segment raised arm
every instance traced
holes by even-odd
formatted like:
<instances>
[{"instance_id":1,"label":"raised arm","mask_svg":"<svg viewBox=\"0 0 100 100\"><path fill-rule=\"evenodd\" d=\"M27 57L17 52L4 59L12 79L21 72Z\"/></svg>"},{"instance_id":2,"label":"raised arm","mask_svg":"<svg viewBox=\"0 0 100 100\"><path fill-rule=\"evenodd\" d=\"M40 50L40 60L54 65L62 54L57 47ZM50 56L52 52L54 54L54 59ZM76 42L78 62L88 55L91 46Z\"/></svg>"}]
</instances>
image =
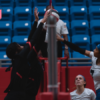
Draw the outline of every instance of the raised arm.
<instances>
[{"instance_id":1,"label":"raised arm","mask_svg":"<svg viewBox=\"0 0 100 100\"><path fill-rule=\"evenodd\" d=\"M21 57L27 57L27 56L29 52L33 46L34 45L38 43L40 36L41 33L43 28L43 24L45 23L47 19L50 14L49 11L44 17L39 25L37 29L33 35L30 41L26 44L24 48L19 54Z\"/></svg>"},{"instance_id":2,"label":"raised arm","mask_svg":"<svg viewBox=\"0 0 100 100\"><path fill-rule=\"evenodd\" d=\"M30 41L32 37L32 36L35 32L37 27L37 25L39 18L38 16L39 12L38 12L36 7L35 6L34 12L35 20L30 33L28 39L28 41Z\"/></svg>"},{"instance_id":3,"label":"raised arm","mask_svg":"<svg viewBox=\"0 0 100 100\"><path fill-rule=\"evenodd\" d=\"M67 41L57 35L57 40L60 41L61 41L69 47L75 51L76 51L87 56L89 56L91 51L85 50L81 48L75 44Z\"/></svg>"},{"instance_id":4,"label":"raised arm","mask_svg":"<svg viewBox=\"0 0 100 100\"><path fill-rule=\"evenodd\" d=\"M36 58L38 53L41 48L41 46L45 39L46 31L47 30L42 30L41 35L40 33L40 38L39 38L37 43L34 45L32 49L28 55L27 59L30 61L32 61Z\"/></svg>"}]
</instances>

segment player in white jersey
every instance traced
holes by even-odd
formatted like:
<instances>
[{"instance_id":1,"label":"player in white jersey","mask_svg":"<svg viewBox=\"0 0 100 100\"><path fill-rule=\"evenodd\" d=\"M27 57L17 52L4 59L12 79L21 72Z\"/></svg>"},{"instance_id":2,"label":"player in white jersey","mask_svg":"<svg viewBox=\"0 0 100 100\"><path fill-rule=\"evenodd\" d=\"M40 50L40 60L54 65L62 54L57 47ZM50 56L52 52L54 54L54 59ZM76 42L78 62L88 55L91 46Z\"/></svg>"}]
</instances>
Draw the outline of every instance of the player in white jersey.
<instances>
[{"instance_id":1,"label":"player in white jersey","mask_svg":"<svg viewBox=\"0 0 100 100\"><path fill-rule=\"evenodd\" d=\"M65 40L69 41L68 40L68 36L67 38L68 30L65 23L60 19L59 19L56 25L57 25L56 29L57 33L60 37L63 36ZM44 29L46 29L46 35L45 42L42 47L41 50L44 57L47 57L47 50L48 36L48 31L46 26L46 22L44 25ZM57 41L57 53L58 57L62 57L62 45L60 41ZM69 56L68 47L69 46L65 45L65 55ZM46 12L48 9L52 9L50 8L52 7L53 10L55 8L52 6L48 6L46 8ZM38 26L42 19L41 18L38 22L38 25L36 26Z\"/></svg>"},{"instance_id":2,"label":"player in white jersey","mask_svg":"<svg viewBox=\"0 0 100 100\"><path fill-rule=\"evenodd\" d=\"M82 75L77 75L75 79L76 90L74 90L74 91L70 93L71 99L72 100L95 100L96 96L93 90L86 88L85 89L86 84L86 80L84 76Z\"/></svg>"},{"instance_id":3,"label":"player in white jersey","mask_svg":"<svg viewBox=\"0 0 100 100\"><path fill-rule=\"evenodd\" d=\"M93 52L91 51L86 50L82 49L76 45L72 43L65 40L57 35L57 40L61 41L65 44L69 46L67 47L69 47L75 51L79 52L79 53L83 54L92 58L92 66L90 70L90 74L92 75L93 79L96 92L96 100L100 100L100 44L97 45Z\"/></svg>"}]
</instances>

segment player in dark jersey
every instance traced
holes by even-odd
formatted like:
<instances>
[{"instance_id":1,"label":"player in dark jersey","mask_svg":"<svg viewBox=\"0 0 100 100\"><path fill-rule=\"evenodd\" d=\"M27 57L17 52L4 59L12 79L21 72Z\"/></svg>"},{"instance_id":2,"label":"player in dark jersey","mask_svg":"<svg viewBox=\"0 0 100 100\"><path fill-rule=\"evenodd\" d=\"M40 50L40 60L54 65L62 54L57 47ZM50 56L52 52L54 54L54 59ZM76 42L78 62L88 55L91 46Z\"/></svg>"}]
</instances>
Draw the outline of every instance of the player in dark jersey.
<instances>
[{"instance_id":1,"label":"player in dark jersey","mask_svg":"<svg viewBox=\"0 0 100 100\"><path fill-rule=\"evenodd\" d=\"M21 46L15 42L10 44L7 48L6 51L7 56L11 59L12 59L12 67L13 65L11 76L11 81L8 87L5 91L7 93L8 93L4 100L35 100L35 97L37 93L39 86L40 82L43 72L41 64L40 64L37 56L37 52L40 50L41 44L44 40L45 36L45 33L43 29L43 25L46 21L49 15L50 15L48 11L44 17L40 24L39 25L37 29L36 28L37 21L35 21L33 26L32 27L31 33L28 39L29 41L24 45L26 46ZM35 10L36 12L36 7Z\"/></svg>"}]
</instances>

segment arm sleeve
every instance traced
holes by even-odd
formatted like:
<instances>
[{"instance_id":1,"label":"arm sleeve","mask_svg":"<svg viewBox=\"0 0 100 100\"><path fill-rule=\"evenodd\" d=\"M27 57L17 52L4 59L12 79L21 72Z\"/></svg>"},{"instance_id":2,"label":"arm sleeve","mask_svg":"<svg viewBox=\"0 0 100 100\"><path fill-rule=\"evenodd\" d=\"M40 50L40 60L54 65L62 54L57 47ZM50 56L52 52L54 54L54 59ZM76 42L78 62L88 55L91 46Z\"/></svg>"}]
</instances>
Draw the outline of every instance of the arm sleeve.
<instances>
[{"instance_id":1,"label":"arm sleeve","mask_svg":"<svg viewBox=\"0 0 100 100\"><path fill-rule=\"evenodd\" d=\"M37 52L41 49L41 45L42 45L42 43L44 42L45 39L46 31L45 30L42 30L41 34L40 34L40 38L38 39L38 42L35 45L34 47L35 47L35 50L32 48L32 49L28 55L27 59L30 61L31 61L37 57ZM36 50L36 51L35 51Z\"/></svg>"},{"instance_id":2,"label":"arm sleeve","mask_svg":"<svg viewBox=\"0 0 100 100\"><path fill-rule=\"evenodd\" d=\"M32 47L35 43L37 43L37 42L39 38L43 27L43 23L40 23L37 29L33 35L30 41ZM29 44L27 44L23 47L25 48L19 53L19 57L20 55L22 58L25 57L23 58L27 57L28 54L30 50L30 48Z\"/></svg>"},{"instance_id":3,"label":"arm sleeve","mask_svg":"<svg viewBox=\"0 0 100 100\"><path fill-rule=\"evenodd\" d=\"M63 21L62 23L61 30L61 34L68 34L68 30L66 25Z\"/></svg>"},{"instance_id":4,"label":"arm sleeve","mask_svg":"<svg viewBox=\"0 0 100 100\"><path fill-rule=\"evenodd\" d=\"M94 92L95 91L92 91L91 96L91 100L96 100L96 96Z\"/></svg>"},{"instance_id":5,"label":"arm sleeve","mask_svg":"<svg viewBox=\"0 0 100 100\"><path fill-rule=\"evenodd\" d=\"M36 44L38 41L41 35L43 27L44 24L42 23L40 23L37 29L32 37L32 39L30 41L32 46Z\"/></svg>"},{"instance_id":6,"label":"arm sleeve","mask_svg":"<svg viewBox=\"0 0 100 100\"><path fill-rule=\"evenodd\" d=\"M72 43L65 40L62 42L72 49L77 52L82 53L80 54L85 54L85 50L80 48L80 47Z\"/></svg>"},{"instance_id":7,"label":"arm sleeve","mask_svg":"<svg viewBox=\"0 0 100 100\"><path fill-rule=\"evenodd\" d=\"M37 24L37 22L35 21L32 27L31 31L29 35L28 40L29 42L31 39L31 38L36 30Z\"/></svg>"}]
</instances>

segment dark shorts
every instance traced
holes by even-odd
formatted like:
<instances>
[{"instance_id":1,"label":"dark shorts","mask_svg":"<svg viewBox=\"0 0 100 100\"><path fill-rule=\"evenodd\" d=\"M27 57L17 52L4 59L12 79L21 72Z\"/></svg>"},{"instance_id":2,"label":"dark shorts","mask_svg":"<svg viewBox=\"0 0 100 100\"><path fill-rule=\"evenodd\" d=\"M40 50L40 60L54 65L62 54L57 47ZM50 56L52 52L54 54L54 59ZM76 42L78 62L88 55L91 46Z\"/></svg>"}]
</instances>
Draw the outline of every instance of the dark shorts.
<instances>
[{"instance_id":1,"label":"dark shorts","mask_svg":"<svg viewBox=\"0 0 100 100\"><path fill-rule=\"evenodd\" d=\"M27 93L19 92L9 92L5 98L3 99L6 100L35 100L35 96L26 94Z\"/></svg>"},{"instance_id":2,"label":"dark shorts","mask_svg":"<svg viewBox=\"0 0 100 100\"><path fill-rule=\"evenodd\" d=\"M100 90L99 88L96 92L96 100L100 100Z\"/></svg>"},{"instance_id":3,"label":"dark shorts","mask_svg":"<svg viewBox=\"0 0 100 100\"><path fill-rule=\"evenodd\" d=\"M9 92L5 98L3 99L6 100L26 100L26 98L25 93L21 92Z\"/></svg>"}]
</instances>

